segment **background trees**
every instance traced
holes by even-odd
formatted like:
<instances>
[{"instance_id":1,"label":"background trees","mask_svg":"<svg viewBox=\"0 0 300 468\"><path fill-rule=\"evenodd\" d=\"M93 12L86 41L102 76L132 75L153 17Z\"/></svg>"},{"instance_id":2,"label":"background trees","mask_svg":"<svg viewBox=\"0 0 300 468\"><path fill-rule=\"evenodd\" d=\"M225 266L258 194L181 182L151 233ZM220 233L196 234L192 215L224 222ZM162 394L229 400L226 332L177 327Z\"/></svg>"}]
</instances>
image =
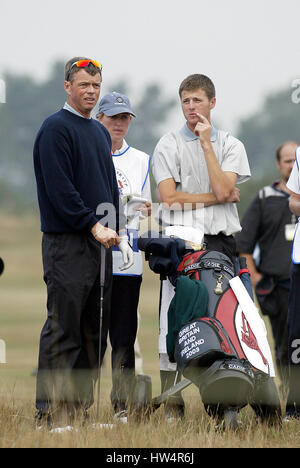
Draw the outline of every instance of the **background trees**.
<instances>
[{"instance_id":1,"label":"background trees","mask_svg":"<svg viewBox=\"0 0 300 468\"><path fill-rule=\"evenodd\" d=\"M59 62L54 65L50 79L40 84L27 76L15 76L8 74L4 77L6 85L6 104L0 104L0 206L16 210L32 209L36 204L36 193L32 157L32 150L35 137L44 119L61 108L66 99L66 95L63 86L63 76L64 64ZM152 83L145 88L138 102L134 107L138 117L131 127L128 137L131 144L152 155L154 147L161 135L160 128L175 104L175 100L165 98L161 88L157 83ZM109 89L127 93L131 92L127 83L120 82L111 85Z\"/></svg>"},{"instance_id":2,"label":"background trees","mask_svg":"<svg viewBox=\"0 0 300 468\"><path fill-rule=\"evenodd\" d=\"M63 86L63 62L56 62L53 67L52 72L48 80L42 83L38 83L28 76L16 76L8 74L4 77L6 85L6 104L0 104L0 209L20 210L36 209L36 194L32 158L33 141L42 122L46 117L60 108L65 101L65 92ZM244 142L248 155L252 173L252 180L241 186L241 202L238 206L241 216L258 188L269 183L278 176L275 164L275 154L277 146L286 140L300 140L299 106L292 102L291 88L270 93L256 112L239 123L236 136ZM165 92L158 83L150 83L143 91L138 101L133 104L138 117L129 130L128 139L132 145L151 155L158 140L165 131L164 125L176 104L176 100L166 97ZM126 81L112 83L109 89L119 91L132 96L134 92Z\"/></svg>"}]
</instances>

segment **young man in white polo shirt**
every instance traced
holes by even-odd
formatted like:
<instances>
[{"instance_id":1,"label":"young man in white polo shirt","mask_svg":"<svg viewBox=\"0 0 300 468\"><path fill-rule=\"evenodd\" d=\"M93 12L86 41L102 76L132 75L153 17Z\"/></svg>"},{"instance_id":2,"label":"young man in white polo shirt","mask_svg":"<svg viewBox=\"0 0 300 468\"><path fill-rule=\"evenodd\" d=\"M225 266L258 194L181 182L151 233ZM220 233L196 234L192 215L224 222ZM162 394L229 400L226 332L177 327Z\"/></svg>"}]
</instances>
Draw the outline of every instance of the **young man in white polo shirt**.
<instances>
[{"instance_id":1,"label":"young man in white polo shirt","mask_svg":"<svg viewBox=\"0 0 300 468\"><path fill-rule=\"evenodd\" d=\"M220 251L229 256L235 265L236 248L233 234L241 230L237 209L235 203L239 201L239 190L234 186L245 181L250 177L250 170L244 145L227 132L215 129L211 124L211 112L216 103L215 88L211 80L205 75L196 74L187 77L182 83L179 89L181 104L186 123L180 131L171 132L162 137L156 147L153 157L153 174L157 184L162 204L159 209L159 220L162 227L179 224L193 226L204 233L207 249ZM175 383L176 365L170 363L166 352L167 314L170 302L174 294L174 289L168 279L162 282L160 314L160 329L159 346L162 392ZM184 404L181 394L176 394L166 407L167 417L181 417L184 413Z\"/></svg>"},{"instance_id":2,"label":"young man in white polo shirt","mask_svg":"<svg viewBox=\"0 0 300 468\"><path fill-rule=\"evenodd\" d=\"M119 190L122 201L129 200L124 209L128 216L127 232L133 249L134 263L126 272L119 269L123 263L121 251L117 248L113 250L113 282L111 315L109 331L112 348L112 374L113 386L111 394L111 400L117 417L125 423L127 419L127 402L135 372L135 358L134 345L137 333L138 317L137 311L143 270L142 256L137 246L139 225L140 219L151 214L151 192L149 171L150 157L143 152L129 146L124 139L128 131L131 120L135 115L132 110L129 99L120 93L114 92L106 95L101 99L97 117L110 133L112 141L112 157L115 168Z\"/></svg>"}]
</instances>

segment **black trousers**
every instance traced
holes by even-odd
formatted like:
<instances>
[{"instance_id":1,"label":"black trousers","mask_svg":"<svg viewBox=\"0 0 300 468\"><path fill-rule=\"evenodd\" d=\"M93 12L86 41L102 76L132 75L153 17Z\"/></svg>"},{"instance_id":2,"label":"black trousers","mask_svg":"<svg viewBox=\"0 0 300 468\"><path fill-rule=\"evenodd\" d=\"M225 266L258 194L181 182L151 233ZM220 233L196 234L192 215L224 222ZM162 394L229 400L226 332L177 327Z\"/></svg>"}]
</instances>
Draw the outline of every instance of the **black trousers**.
<instances>
[{"instance_id":1,"label":"black trousers","mask_svg":"<svg viewBox=\"0 0 300 468\"><path fill-rule=\"evenodd\" d=\"M207 250L214 250L222 253L228 256L232 262L232 264L236 270L236 243L234 238L232 235L228 236L222 233L215 235L211 235L205 234L204 238L204 242Z\"/></svg>"},{"instance_id":2,"label":"black trousers","mask_svg":"<svg viewBox=\"0 0 300 468\"><path fill-rule=\"evenodd\" d=\"M290 290L277 285L269 296L265 296L264 301L258 300L262 313L269 316L270 323L274 340L275 354L277 369L284 389L286 390L288 386L289 375L288 364L288 340L287 319L288 313L289 291Z\"/></svg>"},{"instance_id":3,"label":"black trousers","mask_svg":"<svg viewBox=\"0 0 300 468\"><path fill-rule=\"evenodd\" d=\"M291 286L289 299L288 316L287 325L288 323L288 350L290 375L289 392L287 402L286 410L289 415L294 415L300 418L300 315L299 311L300 297L300 264L291 264Z\"/></svg>"},{"instance_id":4,"label":"black trousers","mask_svg":"<svg viewBox=\"0 0 300 468\"><path fill-rule=\"evenodd\" d=\"M112 382L111 401L116 411L126 409L135 375L135 357L134 346L137 334L138 320L138 306L142 276L113 275L111 316L110 317L109 333L112 350Z\"/></svg>"},{"instance_id":5,"label":"black trousers","mask_svg":"<svg viewBox=\"0 0 300 468\"><path fill-rule=\"evenodd\" d=\"M72 409L88 409L94 402L93 394L94 386L97 376L99 341L100 307L100 277L101 245L89 234L43 234L42 250L44 273L44 280L47 286L47 319L41 333L40 341L36 396L36 406L40 415L52 411L59 405L63 404ZM102 354L101 363L105 352L109 323L110 305L112 281L112 263L111 249L105 251L105 279L102 333Z\"/></svg>"}]
</instances>

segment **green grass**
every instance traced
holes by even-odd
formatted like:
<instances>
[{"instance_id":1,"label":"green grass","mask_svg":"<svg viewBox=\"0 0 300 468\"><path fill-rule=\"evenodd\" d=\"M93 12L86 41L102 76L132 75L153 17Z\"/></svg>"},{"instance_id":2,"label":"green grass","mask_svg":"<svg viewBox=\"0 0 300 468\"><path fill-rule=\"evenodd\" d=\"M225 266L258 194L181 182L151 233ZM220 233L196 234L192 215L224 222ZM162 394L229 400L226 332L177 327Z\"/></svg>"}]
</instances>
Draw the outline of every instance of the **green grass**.
<instances>
[{"instance_id":1,"label":"green grass","mask_svg":"<svg viewBox=\"0 0 300 468\"><path fill-rule=\"evenodd\" d=\"M165 423L162 407L151 415L150 419L140 424L133 421L127 425L120 425L111 430L93 430L89 427L82 427L82 421L78 420L74 426L81 431L63 435L51 434L45 430L36 431L34 423L35 377L31 375L37 365L39 338L40 332L46 317L46 292L42 277L41 244L41 234L39 228L39 220L33 216L24 217L2 216L0 218L0 256L5 260L5 272L0 278L0 339L5 340L7 348L7 364L0 364L0 448L17 447L102 447L113 448L130 447L134 448L149 447L183 448L210 447L299 447L300 422L292 422L280 429L267 427L256 423L252 410L247 407L241 413L243 428L239 433L230 431L220 432L215 430L214 422L205 414L196 386L190 386L183 394L186 404L186 418L182 423L171 426ZM141 318L139 334L139 341L144 360L143 365L145 373L151 375L154 397L160 393L159 371L157 350L158 332L159 277L153 274L146 263L139 310ZM111 385L110 361L108 356L102 372L101 387L101 422L112 422L112 415L109 397ZM93 407L91 416L95 416Z\"/></svg>"}]
</instances>

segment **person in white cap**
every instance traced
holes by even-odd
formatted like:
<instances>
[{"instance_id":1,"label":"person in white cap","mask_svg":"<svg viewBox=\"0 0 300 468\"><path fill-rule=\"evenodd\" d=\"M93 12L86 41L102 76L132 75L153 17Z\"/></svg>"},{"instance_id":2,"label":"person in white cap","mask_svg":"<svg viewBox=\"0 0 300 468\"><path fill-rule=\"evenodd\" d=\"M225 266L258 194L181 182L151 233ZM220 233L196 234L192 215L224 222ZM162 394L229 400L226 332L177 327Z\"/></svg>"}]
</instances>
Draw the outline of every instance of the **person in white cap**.
<instances>
[{"instance_id":1,"label":"person in white cap","mask_svg":"<svg viewBox=\"0 0 300 468\"><path fill-rule=\"evenodd\" d=\"M151 215L151 192L149 172L150 158L147 154L128 145L124 138L128 131L132 119L135 115L131 108L129 98L117 92L113 92L106 95L101 99L97 116L100 123L104 125L111 135L112 143L112 158L115 167L120 196L124 204L128 222L127 231L133 250L134 258L134 264L125 271L120 271L122 256L120 251L117 247L113 249L113 284L111 313L109 333L112 349L112 384L111 400L115 413L115 417L127 423L127 411L128 399L135 374L135 354L134 347L136 339L138 322L138 306L142 276L142 256L137 246L139 226L140 219Z\"/></svg>"}]
</instances>

